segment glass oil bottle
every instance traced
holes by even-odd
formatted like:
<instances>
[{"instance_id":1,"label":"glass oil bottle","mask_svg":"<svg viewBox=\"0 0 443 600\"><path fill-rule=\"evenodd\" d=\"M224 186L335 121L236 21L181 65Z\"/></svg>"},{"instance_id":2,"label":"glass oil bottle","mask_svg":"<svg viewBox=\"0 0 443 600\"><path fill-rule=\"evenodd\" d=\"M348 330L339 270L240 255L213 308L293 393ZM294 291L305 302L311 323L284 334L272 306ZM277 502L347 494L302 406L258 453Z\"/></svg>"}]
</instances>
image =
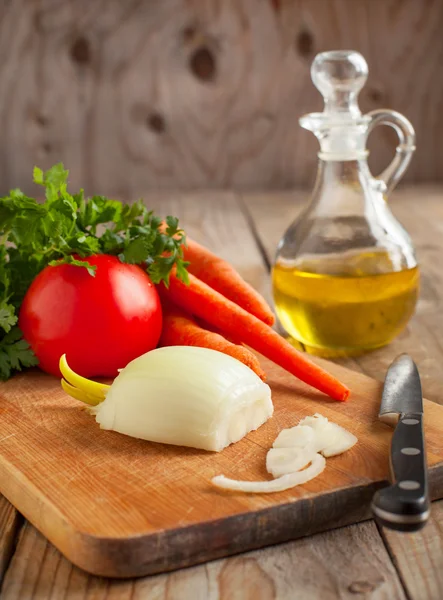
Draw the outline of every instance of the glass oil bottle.
<instances>
[{"instance_id":1,"label":"glass oil bottle","mask_svg":"<svg viewBox=\"0 0 443 600\"><path fill-rule=\"evenodd\" d=\"M387 198L407 168L415 148L415 134L412 126L406 118L394 111L377 110L362 116L356 99L366 80L368 72L367 63L359 53L352 51L334 51L317 54L311 69L312 80L324 98L324 112L304 115L300 120L301 126L315 133L321 145L316 183L309 203L285 233L279 244L273 269L273 291L275 307L281 324L288 334L309 352L325 356L353 355L386 345L403 330L414 312L419 290L419 270L411 239L390 211ZM380 123L395 128L400 141L392 164L376 179L370 172L367 162L366 140L371 130Z\"/></svg>"}]
</instances>

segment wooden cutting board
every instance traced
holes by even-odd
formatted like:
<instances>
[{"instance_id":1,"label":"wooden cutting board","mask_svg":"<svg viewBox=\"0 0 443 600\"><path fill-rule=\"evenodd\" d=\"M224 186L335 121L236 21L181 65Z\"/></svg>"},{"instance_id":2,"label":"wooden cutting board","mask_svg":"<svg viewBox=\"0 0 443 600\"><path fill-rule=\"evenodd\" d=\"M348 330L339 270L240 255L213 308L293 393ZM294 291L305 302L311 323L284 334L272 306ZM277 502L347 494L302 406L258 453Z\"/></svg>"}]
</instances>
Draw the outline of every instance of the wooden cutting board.
<instances>
[{"instance_id":1,"label":"wooden cutting board","mask_svg":"<svg viewBox=\"0 0 443 600\"><path fill-rule=\"evenodd\" d=\"M370 502L375 491L388 478L388 451L392 431L377 420L381 384L365 376L322 361L328 368L351 387L353 394L347 404L331 401L263 359L273 391L275 414L269 422L240 442L218 454L136 440L114 432L101 431L93 418L63 392L58 381L39 372L20 375L0 385L0 491L73 563L94 574L115 577L131 577L171 570L360 521L370 517ZM301 417L319 412L358 435L359 443L344 455L327 459L326 471L306 485L276 494L251 495L221 491L210 485L210 479L217 473L240 479L268 479L264 464L266 452L281 429L296 425ZM427 451L433 500L443 496L443 406L425 401L425 418Z\"/></svg>"}]
</instances>

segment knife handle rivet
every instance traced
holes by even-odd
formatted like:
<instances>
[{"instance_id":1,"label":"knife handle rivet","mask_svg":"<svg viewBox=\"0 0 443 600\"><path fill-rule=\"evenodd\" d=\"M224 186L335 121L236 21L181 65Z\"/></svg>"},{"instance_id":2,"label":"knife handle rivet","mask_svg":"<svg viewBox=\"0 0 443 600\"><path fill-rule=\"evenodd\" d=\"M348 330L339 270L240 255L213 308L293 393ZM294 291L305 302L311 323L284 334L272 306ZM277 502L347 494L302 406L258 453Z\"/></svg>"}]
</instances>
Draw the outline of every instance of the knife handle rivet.
<instances>
[{"instance_id":1,"label":"knife handle rivet","mask_svg":"<svg viewBox=\"0 0 443 600\"><path fill-rule=\"evenodd\" d=\"M415 425L419 423L420 422L416 419L412 418L406 418L408 419L404 419L400 422L406 425Z\"/></svg>"},{"instance_id":2,"label":"knife handle rivet","mask_svg":"<svg viewBox=\"0 0 443 600\"><path fill-rule=\"evenodd\" d=\"M402 454L411 456L420 454L420 450L418 448L410 447L404 447L406 448L402 448L401 451Z\"/></svg>"},{"instance_id":3,"label":"knife handle rivet","mask_svg":"<svg viewBox=\"0 0 443 600\"><path fill-rule=\"evenodd\" d=\"M409 480L405 480L400 482L399 481L398 487L404 490L415 490L419 488L420 484L416 481Z\"/></svg>"}]
</instances>

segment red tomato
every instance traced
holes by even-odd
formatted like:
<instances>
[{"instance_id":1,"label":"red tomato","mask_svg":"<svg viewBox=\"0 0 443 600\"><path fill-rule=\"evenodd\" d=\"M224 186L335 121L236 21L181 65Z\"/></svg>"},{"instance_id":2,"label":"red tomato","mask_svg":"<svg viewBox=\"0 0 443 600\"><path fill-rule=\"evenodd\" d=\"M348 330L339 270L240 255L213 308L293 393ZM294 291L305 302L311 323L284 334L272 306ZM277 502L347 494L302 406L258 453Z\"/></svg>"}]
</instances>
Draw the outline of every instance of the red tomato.
<instances>
[{"instance_id":1,"label":"red tomato","mask_svg":"<svg viewBox=\"0 0 443 600\"><path fill-rule=\"evenodd\" d=\"M91 276L85 268L68 265L47 266L34 280L24 298L19 315L19 327L39 360L41 369L60 378L59 359L64 352L72 369L85 377L113 377L132 360L144 353L155 348L161 335L162 317L160 301L155 287L148 276L139 266L122 263L117 257L106 255L97 255L84 259L97 267L95 277Z\"/></svg>"}]
</instances>

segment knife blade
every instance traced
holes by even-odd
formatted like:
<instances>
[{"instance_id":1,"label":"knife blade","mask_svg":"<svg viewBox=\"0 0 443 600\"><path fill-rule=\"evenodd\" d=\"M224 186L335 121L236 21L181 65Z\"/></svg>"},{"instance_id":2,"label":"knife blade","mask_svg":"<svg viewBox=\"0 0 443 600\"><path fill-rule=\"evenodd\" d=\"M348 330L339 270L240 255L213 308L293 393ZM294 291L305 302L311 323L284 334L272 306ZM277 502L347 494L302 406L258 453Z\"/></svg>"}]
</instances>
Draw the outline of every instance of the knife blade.
<instances>
[{"instance_id":1,"label":"knife blade","mask_svg":"<svg viewBox=\"0 0 443 600\"><path fill-rule=\"evenodd\" d=\"M396 358L389 368L385 380L379 414L380 420L395 427L391 442L390 461L391 485L377 491L372 501L372 511L377 521L383 526L400 531L416 531L422 528L429 519L430 508L423 422L423 401L420 377L417 367L409 355L403 354Z\"/></svg>"}]
</instances>

